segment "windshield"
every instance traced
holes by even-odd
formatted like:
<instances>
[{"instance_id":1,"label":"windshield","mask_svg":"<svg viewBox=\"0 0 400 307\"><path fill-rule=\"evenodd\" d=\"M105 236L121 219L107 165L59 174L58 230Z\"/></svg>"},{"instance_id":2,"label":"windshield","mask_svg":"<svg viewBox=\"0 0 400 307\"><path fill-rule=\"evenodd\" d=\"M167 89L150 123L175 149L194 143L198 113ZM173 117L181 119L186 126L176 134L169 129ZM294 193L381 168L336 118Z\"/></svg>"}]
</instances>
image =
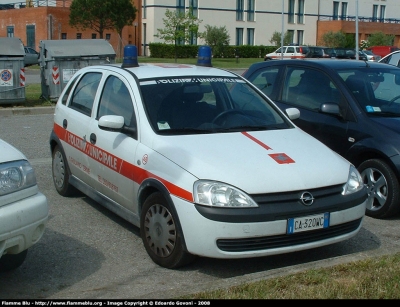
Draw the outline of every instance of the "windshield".
<instances>
[{"instance_id":1,"label":"windshield","mask_svg":"<svg viewBox=\"0 0 400 307\"><path fill-rule=\"evenodd\" d=\"M265 97L254 90L252 86L240 78L212 77L208 76L200 77L186 77L161 78L142 81L140 86L145 109L149 120L155 132L159 134L186 134L260 130L281 129L293 127Z\"/></svg>"},{"instance_id":2,"label":"windshield","mask_svg":"<svg viewBox=\"0 0 400 307\"><path fill-rule=\"evenodd\" d=\"M378 68L364 68L348 70L340 70L338 73L357 101L364 111L372 115L389 115L400 116L400 69L383 65Z\"/></svg>"}]
</instances>

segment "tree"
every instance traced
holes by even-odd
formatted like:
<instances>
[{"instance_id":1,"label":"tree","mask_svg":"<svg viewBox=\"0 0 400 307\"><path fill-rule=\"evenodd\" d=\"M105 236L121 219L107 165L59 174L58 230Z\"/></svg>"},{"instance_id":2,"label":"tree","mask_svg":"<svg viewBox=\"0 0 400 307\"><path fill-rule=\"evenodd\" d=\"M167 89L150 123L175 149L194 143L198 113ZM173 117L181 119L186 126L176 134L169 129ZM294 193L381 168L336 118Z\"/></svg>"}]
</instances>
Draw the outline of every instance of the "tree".
<instances>
[{"instance_id":1,"label":"tree","mask_svg":"<svg viewBox=\"0 0 400 307\"><path fill-rule=\"evenodd\" d=\"M175 46L175 61L177 57L177 44L189 43L193 36L198 37L202 37L202 33L199 32L199 24L203 21L194 16L191 9L185 12L172 11L167 9L165 13L165 18L162 19L165 27L161 29L157 29L157 32L154 36L164 40L167 43L173 43Z\"/></svg>"},{"instance_id":2,"label":"tree","mask_svg":"<svg viewBox=\"0 0 400 307\"><path fill-rule=\"evenodd\" d=\"M325 33L324 33L322 37L323 45L329 47L346 47L348 38L347 40L346 34L341 31L335 32L330 31Z\"/></svg>"},{"instance_id":3,"label":"tree","mask_svg":"<svg viewBox=\"0 0 400 307\"><path fill-rule=\"evenodd\" d=\"M100 38L103 38L103 34L105 30L116 30L120 36L124 25L131 25L136 16L137 9L132 4L131 0L73 0L70 7L70 17L69 22L70 26L77 28L79 30L91 29L99 33Z\"/></svg>"},{"instance_id":4,"label":"tree","mask_svg":"<svg viewBox=\"0 0 400 307\"><path fill-rule=\"evenodd\" d=\"M122 44L122 32L123 28L127 25L131 25L136 18L137 9L132 4L130 0L116 0L113 5L113 9L110 13L110 17L113 22L114 28L119 35L119 39L118 46L119 55L121 58ZM135 36L135 40L137 39ZM136 32L135 35L136 37ZM136 40L135 43L136 45Z\"/></svg>"},{"instance_id":5,"label":"tree","mask_svg":"<svg viewBox=\"0 0 400 307\"><path fill-rule=\"evenodd\" d=\"M389 46L393 45L395 35L387 35L382 32L375 32L368 36L368 45L371 46Z\"/></svg>"},{"instance_id":6,"label":"tree","mask_svg":"<svg viewBox=\"0 0 400 307\"><path fill-rule=\"evenodd\" d=\"M203 35L206 44L210 46L212 49L213 55L221 57L224 53L224 48L230 44L230 36L226 28L226 26L217 27L215 26L207 25L205 26L206 30Z\"/></svg>"},{"instance_id":7,"label":"tree","mask_svg":"<svg viewBox=\"0 0 400 307\"><path fill-rule=\"evenodd\" d=\"M271 44L276 45L274 46L279 46L281 45L281 41L282 37L281 32L279 32L275 31L272 36L270 40ZM285 45L291 44L290 43L292 42L292 38L290 33L287 30L284 36L283 43Z\"/></svg>"}]
</instances>

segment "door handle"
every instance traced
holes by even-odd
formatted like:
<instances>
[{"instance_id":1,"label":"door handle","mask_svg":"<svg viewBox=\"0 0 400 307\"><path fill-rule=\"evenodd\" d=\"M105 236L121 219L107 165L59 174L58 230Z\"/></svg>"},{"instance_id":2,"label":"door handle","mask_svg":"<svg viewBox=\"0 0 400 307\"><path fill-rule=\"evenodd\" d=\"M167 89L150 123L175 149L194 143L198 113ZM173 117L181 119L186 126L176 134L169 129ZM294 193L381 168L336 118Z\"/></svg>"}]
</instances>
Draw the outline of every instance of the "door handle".
<instances>
[{"instance_id":1,"label":"door handle","mask_svg":"<svg viewBox=\"0 0 400 307\"><path fill-rule=\"evenodd\" d=\"M91 133L90 136L90 142L91 144L95 144L97 139L95 134L93 133Z\"/></svg>"}]
</instances>

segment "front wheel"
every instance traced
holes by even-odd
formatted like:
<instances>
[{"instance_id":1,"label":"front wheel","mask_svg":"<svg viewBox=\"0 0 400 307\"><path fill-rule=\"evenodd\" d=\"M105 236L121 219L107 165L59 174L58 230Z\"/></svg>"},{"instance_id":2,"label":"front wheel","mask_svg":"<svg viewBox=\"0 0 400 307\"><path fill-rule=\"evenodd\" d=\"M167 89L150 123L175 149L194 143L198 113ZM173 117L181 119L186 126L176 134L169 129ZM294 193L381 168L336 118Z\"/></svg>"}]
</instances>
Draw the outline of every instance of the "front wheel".
<instances>
[{"instance_id":1,"label":"front wheel","mask_svg":"<svg viewBox=\"0 0 400 307\"><path fill-rule=\"evenodd\" d=\"M59 194L63 196L69 196L76 192L76 190L69 182L70 173L68 167L64 152L57 144L54 149L52 155L52 171L53 181L56 189Z\"/></svg>"},{"instance_id":2,"label":"front wheel","mask_svg":"<svg viewBox=\"0 0 400 307\"><path fill-rule=\"evenodd\" d=\"M0 259L0 272L5 272L13 270L17 268L22 265L26 258L28 251L27 249L17 254L7 254L3 255Z\"/></svg>"},{"instance_id":3,"label":"front wheel","mask_svg":"<svg viewBox=\"0 0 400 307\"><path fill-rule=\"evenodd\" d=\"M171 209L165 198L163 197L161 193L157 192L149 196L144 203L142 210L140 222L140 231L142 240L148 254L155 263L165 268L174 269L190 263L195 260L195 256L185 251L183 235L180 230L178 224L178 218Z\"/></svg>"},{"instance_id":4,"label":"front wheel","mask_svg":"<svg viewBox=\"0 0 400 307\"><path fill-rule=\"evenodd\" d=\"M363 162L358 169L362 177L364 184L367 188L368 192L368 197L366 209L366 215L375 218L387 218L396 215L400 210L400 205L399 194L400 186L397 178L395 174L388 164L382 160L378 159L373 159Z\"/></svg>"}]
</instances>

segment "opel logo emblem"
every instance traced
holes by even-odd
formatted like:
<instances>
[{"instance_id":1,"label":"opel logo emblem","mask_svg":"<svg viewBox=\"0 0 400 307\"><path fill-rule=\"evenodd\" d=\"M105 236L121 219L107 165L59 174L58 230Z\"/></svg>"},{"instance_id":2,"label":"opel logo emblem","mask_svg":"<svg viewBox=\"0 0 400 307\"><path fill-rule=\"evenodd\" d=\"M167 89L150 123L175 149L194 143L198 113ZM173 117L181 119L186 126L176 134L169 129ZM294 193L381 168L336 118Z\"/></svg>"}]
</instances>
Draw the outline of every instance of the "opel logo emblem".
<instances>
[{"instance_id":1,"label":"opel logo emblem","mask_svg":"<svg viewBox=\"0 0 400 307\"><path fill-rule=\"evenodd\" d=\"M308 192L304 192L301 196L300 199L303 204L307 206L309 206L313 204L314 200L314 198L312 194Z\"/></svg>"}]
</instances>

